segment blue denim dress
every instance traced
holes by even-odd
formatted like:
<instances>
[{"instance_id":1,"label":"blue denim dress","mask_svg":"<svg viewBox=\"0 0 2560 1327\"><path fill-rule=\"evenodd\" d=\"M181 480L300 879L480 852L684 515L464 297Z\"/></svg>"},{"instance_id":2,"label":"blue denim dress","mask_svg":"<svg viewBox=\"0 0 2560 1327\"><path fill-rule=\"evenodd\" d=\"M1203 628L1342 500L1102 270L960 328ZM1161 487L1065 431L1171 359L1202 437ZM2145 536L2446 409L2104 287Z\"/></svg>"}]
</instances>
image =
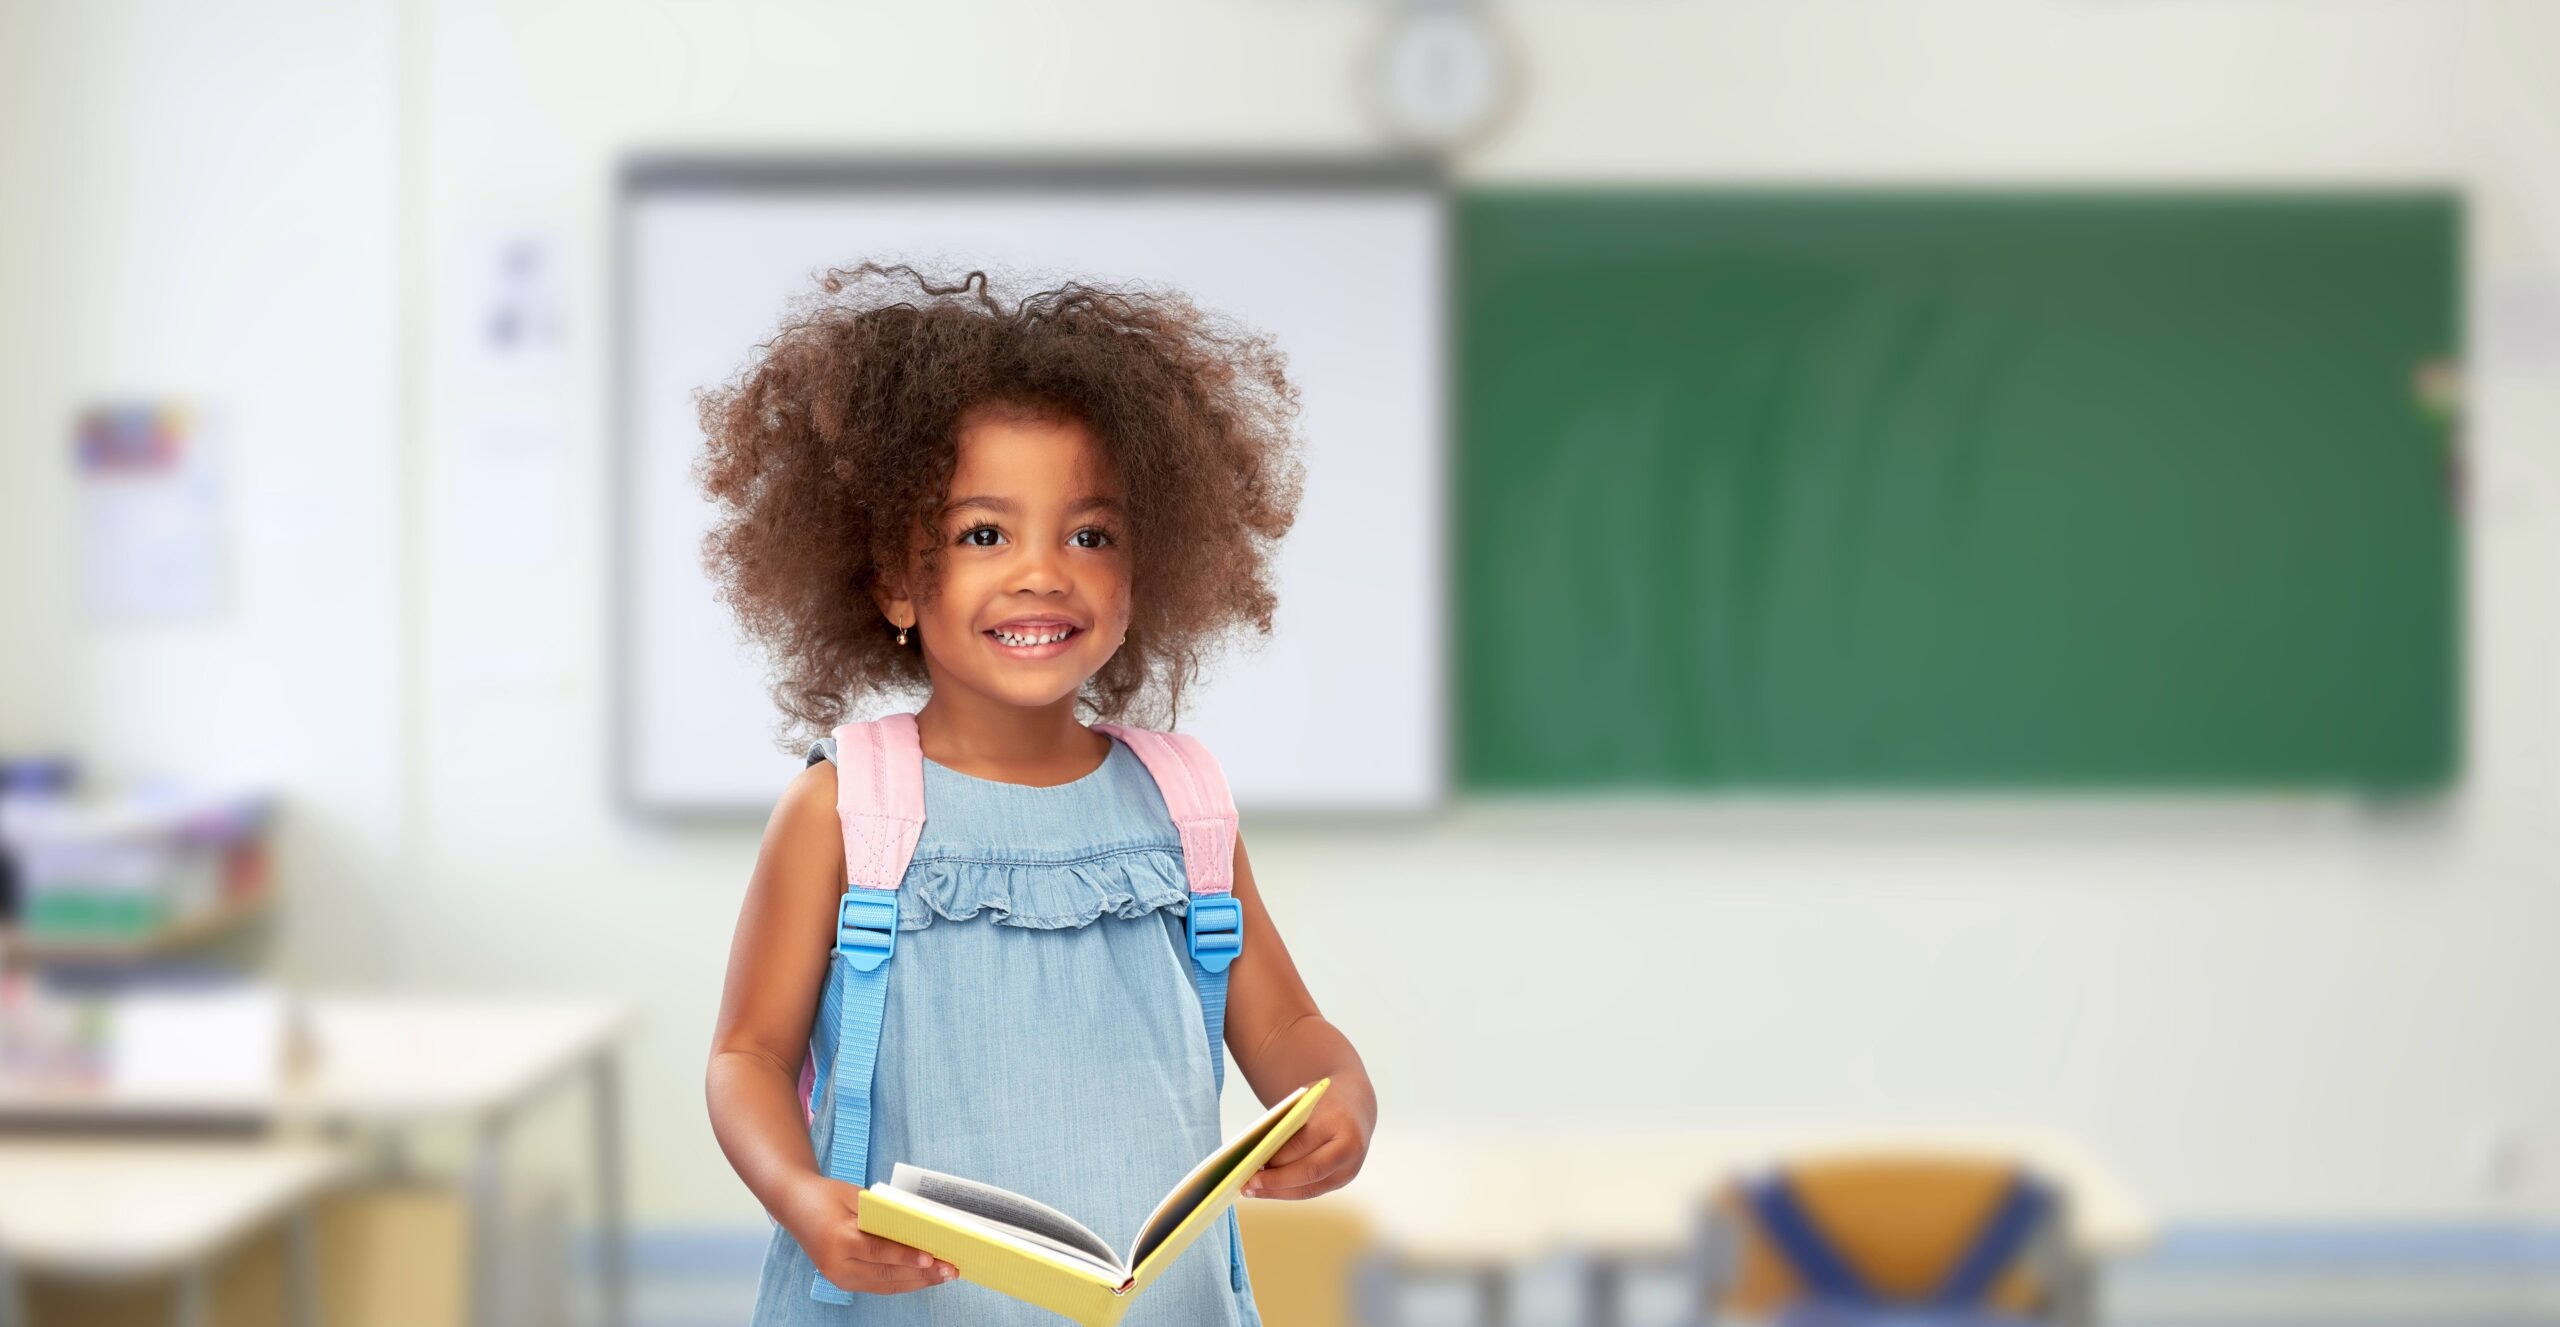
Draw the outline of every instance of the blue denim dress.
<instances>
[{"instance_id":1,"label":"blue denim dress","mask_svg":"<svg viewBox=\"0 0 2560 1327\"><path fill-rule=\"evenodd\" d=\"M1102 766L1078 780L1047 788L982 779L924 760L925 825L898 893L899 935L887 988L874 1090L869 1180L882 1179L900 1161L1005 1187L1067 1212L1123 1252L1162 1195L1223 1141L1205 1030L1185 938L1188 887L1179 835L1144 761L1116 737ZM770 1235L752 1321L758 1327L813 1325L1055 1327L1064 1318L964 1280L834 1306L810 1298L813 1263L779 1224ZM1260 1327L1230 1209L1131 1304L1123 1327ZM811 1025L818 1093L810 1140L816 1157L828 1156L840 966L832 963ZM835 757L831 738L811 747L807 763Z\"/></svg>"}]
</instances>

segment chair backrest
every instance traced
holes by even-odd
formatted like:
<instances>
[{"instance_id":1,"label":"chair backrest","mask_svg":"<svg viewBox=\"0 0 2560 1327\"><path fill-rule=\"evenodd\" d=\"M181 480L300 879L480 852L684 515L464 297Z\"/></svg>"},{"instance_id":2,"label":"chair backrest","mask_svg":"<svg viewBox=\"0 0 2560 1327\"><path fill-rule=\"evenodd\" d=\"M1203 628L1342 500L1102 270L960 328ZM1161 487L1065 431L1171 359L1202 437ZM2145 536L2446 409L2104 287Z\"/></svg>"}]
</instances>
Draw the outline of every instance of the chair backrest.
<instances>
[{"instance_id":1,"label":"chair backrest","mask_svg":"<svg viewBox=\"0 0 2560 1327\"><path fill-rule=\"evenodd\" d=\"M2021 1168L2015 1162L1993 1158L1879 1154L1805 1159L1779 1167L1802 1213L1869 1291L1888 1301L1922 1301L1943 1286L2006 1198ZM1806 1297L1811 1289L1794 1270L1739 1181L1714 1194L1707 1215L1706 1311L1710 1317L1769 1317ZM1983 1306L2022 1317L2050 1312L2062 1288L2061 1237L2068 1213L2057 1200L2017 1260L1993 1280Z\"/></svg>"},{"instance_id":2,"label":"chair backrest","mask_svg":"<svg viewBox=\"0 0 2560 1327\"><path fill-rule=\"evenodd\" d=\"M1247 1201L1237 1208L1246 1256L1253 1275L1253 1294L1263 1321L1290 1327L1349 1327L1362 1321L1356 1278L1361 1260L1380 1248L1373 1224L1358 1203L1335 1196L1296 1202Z\"/></svg>"}]
</instances>

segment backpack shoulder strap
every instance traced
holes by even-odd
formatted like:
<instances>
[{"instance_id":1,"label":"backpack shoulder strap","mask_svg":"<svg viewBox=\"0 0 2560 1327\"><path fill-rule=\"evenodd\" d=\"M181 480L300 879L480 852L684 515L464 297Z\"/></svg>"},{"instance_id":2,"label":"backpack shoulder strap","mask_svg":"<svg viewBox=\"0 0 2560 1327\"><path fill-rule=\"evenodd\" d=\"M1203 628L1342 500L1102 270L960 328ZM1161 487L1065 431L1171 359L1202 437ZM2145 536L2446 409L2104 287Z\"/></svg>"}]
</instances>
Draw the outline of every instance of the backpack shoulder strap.
<instances>
[{"instance_id":1,"label":"backpack shoulder strap","mask_svg":"<svg viewBox=\"0 0 2560 1327\"><path fill-rule=\"evenodd\" d=\"M1186 927L1189 949L1205 997L1215 994L1216 1010L1208 1013L1216 1084L1223 1089L1222 1029L1226 971L1242 951L1242 910L1232 893L1238 815L1221 768L1196 736L1099 723L1093 726L1129 744L1145 764L1163 796L1180 837L1189 892Z\"/></svg>"},{"instance_id":2,"label":"backpack shoulder strap","mask_svg":"<svg viewBox=\"0 0 2560 1327\"><path fill-rule=\"evenodd\" d=\"M1237 813L1221 768L1198 737L1103 722L1092 727L1123 741L1139 756L1156 782L1181 837L1186 871L1192 895L1229 894L1232 888Z\"/></svg>"},{"instance_id":3,"label":"backpack shoulder strap","mask_svg":"<svg viewBox=\"0 0 2560 1327\"><path fill-rule=\"evenodd\" d=\"M859 1186L868 1184L872 1095L886 991L898 926L897 892L916 849L925 819L922 758L914 714L899 713L836 728L837 802L848 880L839 908L831 961L839 968L840 994L831 1077L833 1130L823 1168L828 1177ZM854 1297L820 1275L813 1275L812 1299L847 1305ZM804 1093L814 1088L814 1067L803 1067Z\"/></svg>"},{"instance_id":4,"label":"backpack shoulder strap","mask_svg":"<svg viewBox=\"0 0 2560 1327\"><path fill-rule=\"evenodd\" d=\"M1232 894L1238 816L1221 768L1196 736L1099 723L1094 728L1122 740L1141 758L1157 785L1180 836L1189 891L1186 932L1209 1023L1216 1083L1223 1090L1222 1028L1226 973L1243 948L1241 909ZM1212 995L1217 1002L1214 1012L1205 1006Z\"/></svg>"},{"instance_id":5,"label":"backpack shoulder strap","mask_svg":"<svg viewBox=\"0 0 2560 1327\"><path fill-rule=\"evenodd\" d=\"M865 723L842 725L835 730L838 772L837 807L844 837L849 888L896 891L915 849L924 822L922 758L914 714L898 713Z\"/></svg>"}]
</instances>

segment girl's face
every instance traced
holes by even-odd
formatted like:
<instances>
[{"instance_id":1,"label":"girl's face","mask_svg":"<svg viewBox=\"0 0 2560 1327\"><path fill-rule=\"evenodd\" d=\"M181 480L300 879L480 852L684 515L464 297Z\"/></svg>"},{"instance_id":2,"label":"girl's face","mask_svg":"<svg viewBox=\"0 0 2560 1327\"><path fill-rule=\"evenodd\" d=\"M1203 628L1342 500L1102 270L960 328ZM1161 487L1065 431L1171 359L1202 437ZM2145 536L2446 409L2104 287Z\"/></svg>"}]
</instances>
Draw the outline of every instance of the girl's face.
<instances>
[{"instance_id":1,"label":"girl's face","mask_svg":"<svg viewBox=\"0 0 2560 1327\"><path fill-rule=\"evenodd\" d=\"M913 623L937 694L954 686L1016 706L1033 708L1073 702L1084 682L1107 662L1125 638L1130 613L1129 560L1122 541L1127 527L1117 484L1100 445L1082 425L982 412L962 423L957 461L938 531L943 550L936 597L929 605L884 594L880 605L892 623Z\"/></svg>"}]
</instances>

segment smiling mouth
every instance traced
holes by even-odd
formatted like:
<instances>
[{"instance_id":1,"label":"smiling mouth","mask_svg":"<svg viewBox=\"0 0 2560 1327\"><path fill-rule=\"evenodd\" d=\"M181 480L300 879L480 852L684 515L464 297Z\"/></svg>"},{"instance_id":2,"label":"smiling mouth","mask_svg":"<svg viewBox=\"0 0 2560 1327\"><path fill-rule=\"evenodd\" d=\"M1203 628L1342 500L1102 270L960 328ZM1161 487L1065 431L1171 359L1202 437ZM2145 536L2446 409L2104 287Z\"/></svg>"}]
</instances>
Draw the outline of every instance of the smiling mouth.
<instances>
[{"instance_id":1,"label":"smiling mouth","mask_svg":"<svg viewBox=\"0 0 2560 1327\"><path fill-rule=\"evenodd\" d=\"M1083 634L1083 628L1054 627L1019 633L990 629L981 633L1002 654L1016 659L1033 660L1048 658L1063 653L1074 640Z\"/></svg>"}]
</instances>

